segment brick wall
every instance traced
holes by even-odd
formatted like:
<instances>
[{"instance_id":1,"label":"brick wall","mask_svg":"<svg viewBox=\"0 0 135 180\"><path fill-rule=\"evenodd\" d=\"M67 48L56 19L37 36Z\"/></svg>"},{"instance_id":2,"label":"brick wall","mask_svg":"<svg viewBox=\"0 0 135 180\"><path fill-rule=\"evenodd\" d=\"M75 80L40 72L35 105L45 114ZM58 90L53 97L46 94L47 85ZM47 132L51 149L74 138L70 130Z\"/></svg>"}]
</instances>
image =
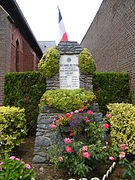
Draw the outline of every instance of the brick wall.
<instances>
[{"instance_id":1,"label":"brick wall","mask_svg":"<svg viewBox=\"0 0 135 180\"><path fill-rule=\"evenodd\" d=\"M23 37L19 30L15 25L14 23L9 20L8 16L10 16L0 7L0 105L2 105L3 99L4 80L4 76L5 72L14 72L19 71L17 72L26 71L30 71L37 70L37 67L39 60L34 51Z\"/></svg>"},{"instance_id":2,"label":"brick wall","mask_svg":"<svg viewBox=\"0 0 135 180\"><path fill-rule=\"evenodd\" d=\"M123 71L127 71L129 74L130 84L130 88L132 95L132 100L135 105L135 1L133 0L104 0L95 18L83 39L81 45L88 48L92 54L97 66L97 71L107 71L105 72L114 71L120 72Z\"/></svg>"},{"instance_id":3,"label":"brick wall","mask_svg":"<svg viewBox=\"0 0 135 180\"><path fill-rule=\"evenodd\" d=\"M8 19L7 18L8 15L4 12L4 11L0 6L0 105L2 105L3 95L4 79L4 74L5 72L9 72L10 70L10 58L11 46L10 48L11 40L11 36L12 26Z\"/></svg>"}]
</instances>

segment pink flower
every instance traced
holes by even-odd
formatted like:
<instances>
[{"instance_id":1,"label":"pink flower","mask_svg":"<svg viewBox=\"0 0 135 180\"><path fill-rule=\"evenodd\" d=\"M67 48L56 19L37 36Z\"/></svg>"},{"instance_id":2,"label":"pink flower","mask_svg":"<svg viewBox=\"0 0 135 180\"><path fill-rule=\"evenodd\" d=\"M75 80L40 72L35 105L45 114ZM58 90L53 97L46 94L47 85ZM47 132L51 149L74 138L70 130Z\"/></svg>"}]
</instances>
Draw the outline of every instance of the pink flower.
<instances>
[{"instance_id":1,"label":"pink flower","mask_svg":"<svg viewBox=\"0 0 135 180\"><path fill-rule=\"evenodd\" d=\"M109 120L111 116L111 114L106 114L106 116Z\"/></svg>"},{"instance_id":2,"label":"pink flower","mask_svg":"<svg viewBox=\"0 0 135 180\"><path fill-rule=\"evenodd\" d=\"M84 118L86 122L89 120L87 116Z\"/></svg>"},{"instance_id":3,"label":"pink flower","mask_svg":"<svg viewBox=\"0 0 135 180\"><path fill-rule=\"evenodd\" d=\"M25 167L26 168L30 170L31 168L32 167L28 164L26 164Z\"/></svg>"},{"instance_id":4,"label":"pink flower","mask_svg":"<svg viewBox=\"0 0 135 180\"><path fill-rule=\"evenodd\" d=\"M124 145L126 144L122 144L119 146L122 148L120 149L124 151L126 146Z\"/></svg>"},{"instance_id":5,"label":"pink flower","mask_svg":"<svg viewBox=\"0 0 135 180\"><path fill-rule=\"evenodd\" d=\"M124 158L125 156L125 152L120 152L119 156L120 160Z\"/></svg>"},{"instance_id":6,"label":"pink flower","mask_svg":"<svg viewBox=\"0 0 135 180\"><path fill-rule=\"evenodd\" d=\"M71 115L70 114L69 119L72 120L73 116Z\"/></svg>"},{"instance_id":7,"label":"pink flower","mask_svg":"<svg viewBox=\"0 0 135 180\"><path fill-rule=\"evenodd\" d=\"M109 128L109 126L106 122L106 124L104 124L104 128L107 129Z\"/></svg>"},{"instance_id":8,"label":"pink flower","mask_svg":"<svg viewBox=\"0 0 135 180\"><path fill-rule=\"evenodd\" d=\"M86 120L87 123L91 122L89 121L91 120Z\"/></svg>"},{"instance_id":9,"label":"pink flower","mask_svg":"<svg viewBox=\"0 0 135 180\"><path fill-rule=\"evenodd\" d=\"M113 156L109 156L109 160L114 161L114 157Z\"/></svg>"},{"instance_id":10,"label":"pink flower","mask_svg":"<svg viewBox=\"0 0 135 180\"><path fill-rule=\"evenodd\" d=\"M64 139L65 144L70 144L71 142L70 138L65 138L65 141Z\"/></svg>"},{"instance_id":11,"label":"pink flower","mask_svg":"<svg viewBox=\"0 0 135 180\"><path fill-rule=\"evenodd\" d=\"M77 111L82 112L84 111L84 108L81 108Z\"/></svg>"},{"instance_id":12,"label":"pink flower","mask_svg":"<svg viewBox=\"0 0 135 180\"><path fill-rule=\"evenodd\" d=\"M83 157L85 158L89 158L90 156L91 155L87 152L83 152Z\"/></svg>"},{"instance_id":13,"label":"pink flower","mask_svg":"<svg viewBox=\"0 0 135 180\"><path fill-rule=\"evenodd\" d=\"M69 113L72 115L75 113L71 112Z\"/></svg>"},{"instance_id":14,"label":"pink flower","mask_svg":"<svg viewBox=\"0 0 135 180\"><path fill-rule=\"evenodd\" d=\"M102 148L103 150L106 149L106 146L103 146Z\"/></svg>"},{"instance_id":15,"label":"pink flower","mask_svg":"<svg viewBox=\"0 0 135 180\"><path fill-rule=\"evenodd\" d=\"M69 153L71 153L71 148L68 146L66 146L66 151Z\"/></svg>"},{"instance_id":16,"label":"pink flower","mask_svg":"<svg viewBox=\"0 0 135 180\"><path fill-rule=\"evenodd\" d=\"M92 115L94 113L90 110L89 109L86 113L90 115Z\"/></svg>"},{"instance_id":17,"label":"pink flower","mask_svg":"<svg viewBox=\"0 0 135 180\"><path fill-rule=\"evenodd\" d=\"M63 158L63 157L59 156L58 159L61 163L62 162L64 161Z\"/></svg>"},{"instance_id":18,"label":"pink flower","mask_svg":"<svg viewBox=\"0 0 135 180\"><path fill-rule=\"evenodd\" d=\"M12 156L8 159L13 160L15 159L15 156Z\"/></svg>"},{"instance_id":19,"label":"pink flower","mask_svg":"<svg viewBox=\"0 0 135 180\"><path fill-rule=\"evenodd\" d=\"M66 117L70 117L68 116L71 114L67 113L65 115Z\"/></svg>"},{"instance_id":20,"label":"pink flower","mask_svg":"<svg viewBox=\"0 0 135 180\"><path fill-rule=\"evenodd\" d=\"M21 165L24 164L26 163L23 161L21 161Z\"/></svg>"},{"instance_id":21,"label":"pink flower","mask_svg":"<svg viewBox=\"0 0 135 180\"><path fill-rule=\"evenodd\" d=\"M49 124L49 126L53 129L57 126L53 124Z\"/></svg>"},{"instance_id":22,"label":"pink flower","mask_svg":"<svg viewBox=\"0 0 135 180\"><path fill-rule=\"evenodd\" d=\"M83 153L84 152L88 150L88 147L87 146L83 146L82 149Z\"/></svg>"},{"instance_id":23,"label":"pink flower","mask_svg":"<svg viewBox=\"0 0 135 180\"><path fill-rule=\"evenodd\" d=\"M15 158L15 161L16 159L19 163L20 159L19 158Z\"/></svg>"},{"instance_id":24,"label":"pink flower","mask_svg":"<svg viewBox=\"0 0 135 180\"><path fill-rule=\"evenodd\" d=\"M5 163L3 161L2 163L1 161L0 166Z\"/></svg>"},{"instance_id":25,"label":"pink flower","mask_svg":"<svg viewBox=\"0 0 135 180\"><path fill-rule=\"evenodd\" d=\"M56 118L53 118L53 124L56 120Z\"/></svg>"}]
</instances>

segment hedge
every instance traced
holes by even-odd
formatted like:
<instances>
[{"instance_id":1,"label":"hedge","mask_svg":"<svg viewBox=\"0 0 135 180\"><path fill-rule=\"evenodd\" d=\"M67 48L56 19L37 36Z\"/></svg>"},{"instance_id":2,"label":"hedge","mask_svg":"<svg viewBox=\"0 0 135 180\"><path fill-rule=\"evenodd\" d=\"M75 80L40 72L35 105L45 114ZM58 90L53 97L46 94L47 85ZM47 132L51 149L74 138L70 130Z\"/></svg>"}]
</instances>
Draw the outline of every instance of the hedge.
<instances>
[{"instance_id":1,"label":"hedge","mask_svg":"<svg viewBox=\"0 0 135 180\"><path fill-rule=\"evenodd\" d=\"M24 72L22 73L7 73L5 76L4 98L4 105L16 106L25 108L26 114L27 123L27 127L29 131L35 131L38 113L39 112L38 105L42 96L46 89L46 81L45 76L42 75L38 72ZM97 72L93 77L93 87L98 103L99 103L100 111L104 113L104 115L107 111L107 109L106 105L110 103L119 102L131 102L131 99L129 91L128 80L128 74L126 73L111 73L109 72L103 73Z\"/></svg>"},{"instance_id":2,"label":"hedge","mask_svg":"<svg viewBox=\"0 0 135 180\"><path fill-rule=\"evenodd\" d=\"M112 145L116 146L120 146L120 144L124 144L126 145L126 149L127 153L135 155L135 106L131 105L133 104L125 103L114 103L108 105L109 111L110 115L111 113L111 118L109 119L110 125L111 130L110 135Z\"/></svg>"},{"instance_id":3,"label":"hedge","mask_svg":"<svg viewBox=\"0 0 135 180\"><path fill-rule=\"evenodd\" d=\"M15 146L19 146L26 134L26 122L24 109L22 109L14 107L6 107L2 106L4 107L0 107L0 143L0 159L6 153L11 153Z\"/></svg>"},{"instance_id":4,"label":"hedge","mask_svg":"<svg viewBox=\"0 0 135 180\"><path fill-rule=\"evenodd\" d=\"M93 86L94 92L96 96L97 101L99 105L100 111L104 114L106 114L107 110L108 110L106 105L110 103L112 103L119 102L117 103L124 102L131 102L131 96L129 92L129 88L128 75L126 72L121 73L113 72L97 72L93 77Z\"/></svg>"},{"instance_id":5,"label":"hedge","mask_svg":"<svg viewBox=\"0 0 135 180\"><path fill-rule=\"evenodd\" d=\"M58 89L56 90L49 90L44 93L40 101L40 108L46 104L50 107L56 108L57 109L61 111L66 113L67 112L78 110L80 108L89 108L90 104L92 103L95 98L95 96L93 92L84 90L85 89L78 89L72 90L62 89Z\"/></svg>"},{"instance_id":6,"label":"hedge","mask_svg":"<svg viewBox=\"0 0 135 180\"><path fill-rule=\"evenodd\" d=\"M38 72L27 72L17 73L13 72L15 73L8 73L5 75L4 94L4 105L7 106L7 105L12 106L20 107L25 109L26 118L27 122L27 130L28 130L30 134L35 131L35 130L37 122L38 111L39 113L38 105L40 101L41 96L42 96L46 89L46 81L45 77Z\"/></svg>"}]
</instances>

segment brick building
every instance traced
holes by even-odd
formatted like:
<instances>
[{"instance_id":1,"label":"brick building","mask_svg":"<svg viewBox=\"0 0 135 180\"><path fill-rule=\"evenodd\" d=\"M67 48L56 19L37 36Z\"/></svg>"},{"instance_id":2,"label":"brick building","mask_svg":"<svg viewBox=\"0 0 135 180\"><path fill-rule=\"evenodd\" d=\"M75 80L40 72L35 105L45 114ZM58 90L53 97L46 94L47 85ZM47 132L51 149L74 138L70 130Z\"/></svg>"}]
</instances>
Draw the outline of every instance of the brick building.
<instances>
[{"instance_id":1,"label":"brick building","mask_svg":"<svg viewBox=\"0 0 135 180\"><path fill-rule=\"evenodd\" d=\"M130 84L130 88L132 95L132 101L135 105L135 0L103 0L103 1L93 21L83 39L81 43L82 48L83 47L87 47L90 51L91 52L96 63L97 69L97 71L104 71L108 72L113 71L118 72L127 71L129 74Z\"/></svg>"},{"instance_id":2,"label":"brick building","mask_svg":"<svg viewBox=\"0 0 135 180\"><path fill-rule=\"evenodd\" d=\"M28 24L19 7L15 0L1 0L0 3L0 105L2 105L3 94L4 80L4 76L5 72L13 72L28 71L32 71L37 69L37 65L39 61L39 60L42 56L42 52Z\"/></svg>"}]
</instances>

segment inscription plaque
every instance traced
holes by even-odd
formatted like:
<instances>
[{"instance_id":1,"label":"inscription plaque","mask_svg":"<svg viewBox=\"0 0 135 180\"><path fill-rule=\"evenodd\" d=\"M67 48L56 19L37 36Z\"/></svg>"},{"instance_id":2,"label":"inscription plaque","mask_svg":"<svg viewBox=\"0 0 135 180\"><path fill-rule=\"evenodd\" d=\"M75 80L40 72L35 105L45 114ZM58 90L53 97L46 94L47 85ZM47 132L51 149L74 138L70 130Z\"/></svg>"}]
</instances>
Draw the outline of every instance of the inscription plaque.
<instances>
[{"instance_id":1,"label":"inscription plaque","mask_svg":"<svg viewBox=\"0 0 135 180\"><path fill-rule=\"evenodd\" d=\"M62 57L61 55L60 62L59 72L60 84L60 89L79 89L80 86L79 81L79 75L78 60L78 56L76 55L63 55Z\"/></svg>"}]
</instances>

